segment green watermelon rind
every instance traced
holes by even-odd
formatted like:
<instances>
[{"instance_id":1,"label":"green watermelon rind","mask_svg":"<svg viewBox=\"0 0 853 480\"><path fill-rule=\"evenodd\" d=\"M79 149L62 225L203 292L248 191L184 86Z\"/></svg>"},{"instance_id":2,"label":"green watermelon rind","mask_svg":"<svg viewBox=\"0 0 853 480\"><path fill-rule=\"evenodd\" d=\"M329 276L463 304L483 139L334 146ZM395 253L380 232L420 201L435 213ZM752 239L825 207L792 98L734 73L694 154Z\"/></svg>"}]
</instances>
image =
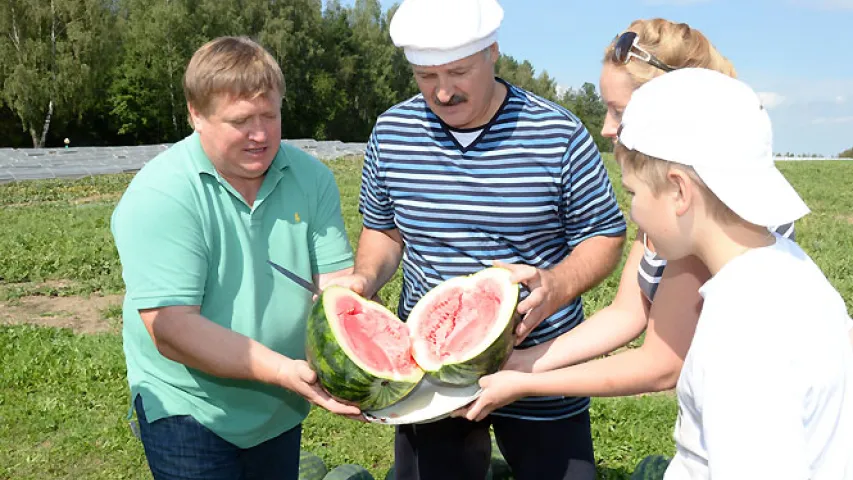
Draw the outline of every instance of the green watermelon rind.
<instances>
[{"instance_id":1,"label":"green watermelon rind","mask_svg":"<svg viewBox=\"0 0 853 480\"><path fill-rule=\"evenodd\" d=\"M467 386L475 383L483 376L497 372L504 366L514 348L515 340L515 330L517 323L515 319L520 317L516 313L511 321L509 321L500 336L480 354L469 360L453 364L444 364L438 371L427 371L427 375L441 383L456 386Z\"/></svg>"},{"instance_id":2,"label":"green watermelon rind","mask_svg":"<svg viewBox=\"0 0 853 480\"><path fill-rule=\"evenodd\" d=\"M362 302L368 302L347 289L340 287L328 287L321 295L314 305L307 324L306 343L306 358L311 367L317 374L320 382L329 394L337 399L356 404L362 411L371 411L386 408L400 401L414 389L423 377L423 372L419 370L409 378L403 379L385 378L368 372L351 359L337 341L325 312L324 301L330 296L334 299L338 294L350 295Z\"/></svg>"},{"instance_id":3,"label":"green watermelon rind","mask_svg":"<svg viewBox=\"0 0 853 480\"><path fill-rule=\"evenodd\" d=\"M652 455L644 458L639 462L630 478L632 480L662 480L671 460L671 458L661 455Z\"/></svg>"},{"instance_id":4,"label":"green watermelon rind","mask_svg":"<svg viewBox=\"0 0 853 480\"><path fill-rule=\"evenodd\" d=\"M323 480L328 472L328 469L322 459L313 453L303 450L300 451L299 469L298 480Z\"/></svg>"},{"instance_id":5,"label":"green watermelon rind","mask_svg":"<svg viewBox=\"0 0 853 480\"><path fill-rule=\"evenodd\" d=\"M461 360L456 363L445 363L437 370L433 370L419 362L430 377L443 384L454 386L466 386L476 383L482 376L494 373L500 370L508 359L514 348L515 342L515 328L520 320L520 316L517 311L517 305L520 294L520 285L512 284L512 288L515 292L510 310L508 305L501 308L513 312L499 335L494 339L490 345L471 358ZM409 316L408 323L412 323L413 316L418 314L418 304L428 305L431 301L431 297L438 293L443 286L449 286L450 281L441 284L430 291L419 300ZM473 277L494 275L494 270L500 267L490 267L470 276L461 278L469 279ZM413 353L417 362L418 356L416 349ZM505 275L506 269L502 269L501 275ZM412 331L416 331L416 327L411 327Z\"/></svg>"},{"instance_id":6,"label":"green watermelon rind","mask_svg":"<svg viewBox=\"0 0 853 480\"><path fill-rule=\"evenodd\" d=\"M373 476L362 466L353 464L343 464L338 466L328 473L322 480L375 480Z\"/></svg>"}]
</instances>

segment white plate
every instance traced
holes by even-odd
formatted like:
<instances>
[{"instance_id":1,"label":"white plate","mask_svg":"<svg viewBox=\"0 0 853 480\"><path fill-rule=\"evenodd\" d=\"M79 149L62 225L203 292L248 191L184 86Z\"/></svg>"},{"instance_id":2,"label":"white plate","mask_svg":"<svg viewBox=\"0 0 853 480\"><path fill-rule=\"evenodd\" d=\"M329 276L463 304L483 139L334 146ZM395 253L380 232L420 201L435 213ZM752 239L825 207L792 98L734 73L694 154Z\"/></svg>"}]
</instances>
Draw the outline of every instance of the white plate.
<instances>
[{"instance_id":1,"label":"white plate","mask_svg":"<svg viewBox=\"0 0 853 480\"><path fill-rule=\"evenodd\" d=\"M412 424L432 422L446 417L455 410L469 404L479 396L482 390L477 383L464 387L457 387L442 385L431 381L429 377L425 377L406 398L391 406L380 410L363 412L366 419L373 423L397 425L398 424Z\"/></svg>"}]
</instances>

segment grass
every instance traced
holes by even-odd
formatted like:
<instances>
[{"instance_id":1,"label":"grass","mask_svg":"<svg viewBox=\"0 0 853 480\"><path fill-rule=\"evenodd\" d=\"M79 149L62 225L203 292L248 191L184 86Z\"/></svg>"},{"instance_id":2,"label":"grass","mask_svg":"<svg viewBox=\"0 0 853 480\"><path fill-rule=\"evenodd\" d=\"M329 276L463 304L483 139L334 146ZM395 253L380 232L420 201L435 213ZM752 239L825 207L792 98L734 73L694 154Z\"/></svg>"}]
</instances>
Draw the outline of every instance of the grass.
<instances>
[{"instance_id":1,"label":"grass","mask_svg":"<svg viewBox=\"0 0 853 480\"><path fill-rule=\"evenodd\" d=\"M0 463L0 479L85 478L135 479L150 478L140 443L132 436L125 420L128 404L121 339L117 334L75 335L70 330L24 326L0 326ZM85 295L93 293L122 293L119 262L109 232L109 215L131 176L117 175L75 180L34 181L0 186L0 225L4 226L0 241L0 300L6 301L28 295ZM793 162L782 164L781 168L814 211L798 224L798 241L822 268L853 311L853 197L853 162ZM603 479L627 478L634 465L647 454L672 453L672 428L676 413L675 399L668 394L614 399L595 399L591 410L596 452ZM303 447L320 455L330 467L345 463L360 463L381 479L392 462L392 428L354 423L314 409L304 425ZM356 202L359 187L360 163L352 158L328 162L340 184L346 227L354 245L361 227ZM612 300L618 281L618 271L585 297L587 314L595 311ZM387 304L394 305L400 290L400 274L380 293ZM622 207L627 207L627 198L619 187L618 173L608 158L608 167ZM120 322L121 310L113 306L101 311L105 321Z\"/></svg>"}]
</instances>

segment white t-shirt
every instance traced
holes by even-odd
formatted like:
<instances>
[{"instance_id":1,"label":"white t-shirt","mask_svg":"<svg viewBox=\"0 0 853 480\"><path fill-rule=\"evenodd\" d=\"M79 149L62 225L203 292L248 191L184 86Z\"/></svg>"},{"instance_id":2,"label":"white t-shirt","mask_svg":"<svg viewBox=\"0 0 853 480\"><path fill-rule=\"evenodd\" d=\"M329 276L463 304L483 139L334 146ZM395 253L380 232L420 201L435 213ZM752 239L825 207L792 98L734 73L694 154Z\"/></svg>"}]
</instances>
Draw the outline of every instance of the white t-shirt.
<instances>
[{"instance_id":1,"label":"white t-shirt","mask_svg":"<svg viewBox=\"0 0 853 480\"><path fill-rule=\"evenodd\" d=\"M676 387L679 409L675 430L676 454L666 472L665 480L698 479L853 480L853 351L847 338L850 319L843 300L810 258L794 243L777 235L774 246L751 250L729 262L699 290L705 300L694 337Z\"/></svg>"},{"instance_id":2,"label":"white t-shirt","mask_svg":"<svg viewBox=\"0 0 853 480\"><path fill-rule=\"evenodd\" d=\"M483 129L472 130L468 131L461 131L457 130L449 129L450 133L455 137L457 141L463 148L467 148L469 146L479 137L483 130Z\"/></svg>"}]
</instances>

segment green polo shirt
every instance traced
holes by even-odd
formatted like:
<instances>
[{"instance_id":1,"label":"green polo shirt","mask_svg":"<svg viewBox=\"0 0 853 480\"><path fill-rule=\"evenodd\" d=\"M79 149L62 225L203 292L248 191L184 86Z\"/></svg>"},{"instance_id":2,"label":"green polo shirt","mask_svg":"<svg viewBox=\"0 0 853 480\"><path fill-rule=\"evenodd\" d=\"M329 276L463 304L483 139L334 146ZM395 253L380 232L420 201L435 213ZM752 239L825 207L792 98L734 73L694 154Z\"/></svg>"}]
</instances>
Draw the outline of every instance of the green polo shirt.
<instances>
[{"instance_id":1,"label":"green polo shirt","mask_svg":"<svg viewBox=\"0 0 853 480\"><path fill-rule=\"evenodd\" d=\"M140 318L138 310L175 305L199 305L203 317L253 339L290 358L304 359L305 322L312 304L311 295L267 265L268 258L308 280L314 275L338 271L352 266L353 256L341 216L339 193L331 171L318 160L296 148L282 144L264 180L253 207L249 207L235 189L219 175L204 152L195 133L151 160L134 178L112 215L112 231L121 261L126 288L123 335L131 399L141 394L148 421L175 415L189 415L226 440L242 448L254 446L302 423L310 408L305 400L284 389L254 382L217 378L167 359L158 352Z\"/></svg>"}]
</instances>

